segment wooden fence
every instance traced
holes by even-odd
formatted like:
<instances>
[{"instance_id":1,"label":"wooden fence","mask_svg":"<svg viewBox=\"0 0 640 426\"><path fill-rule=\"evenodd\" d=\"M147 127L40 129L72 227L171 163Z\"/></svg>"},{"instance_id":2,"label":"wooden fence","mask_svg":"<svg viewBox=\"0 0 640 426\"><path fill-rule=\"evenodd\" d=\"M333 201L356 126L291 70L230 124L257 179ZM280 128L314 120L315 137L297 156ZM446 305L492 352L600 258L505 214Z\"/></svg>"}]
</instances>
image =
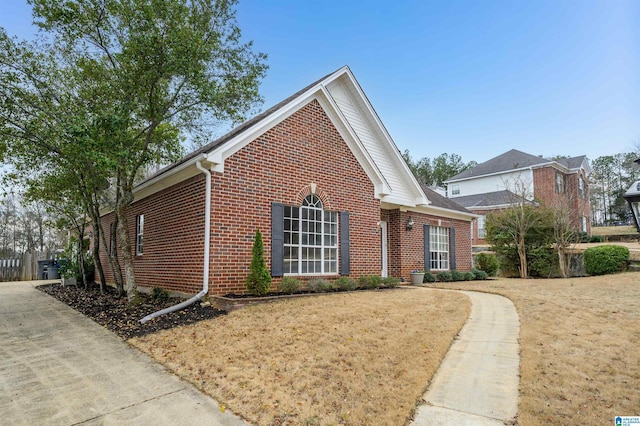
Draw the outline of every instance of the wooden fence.
<instances>
[{"instance_id":1,"label":"wooden fence","mask_svg":"<svg viewBox=\"0 0 640 426\"><path fill-rule=\"evenodd\" d=\"M47 259L47 253L29 252L18 257L6 258L0 259L0 282L15 281L29 281L38 279L38 260Z\"/></svg>"}]
</instances>

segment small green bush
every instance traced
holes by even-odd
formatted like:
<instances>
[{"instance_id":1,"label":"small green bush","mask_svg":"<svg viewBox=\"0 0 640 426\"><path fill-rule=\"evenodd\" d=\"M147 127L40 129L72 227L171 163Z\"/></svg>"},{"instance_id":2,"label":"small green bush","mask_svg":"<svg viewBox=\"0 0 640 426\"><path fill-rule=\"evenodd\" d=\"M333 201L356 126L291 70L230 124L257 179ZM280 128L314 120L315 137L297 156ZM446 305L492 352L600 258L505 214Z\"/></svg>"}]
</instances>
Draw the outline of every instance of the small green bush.
<instances>
[{"instance_id":1,"label":"small green bush","mask_svg":"<svg viewBox=\"0 0 640 426\"><path fill-rule=\"evenodd\" d=\"M442 282L449 282L453 281L453 278L451 272L447 271L442 271L437 273L437 281Z\"/></svg>"},{"instance_id":2,"label":"small green bush","mask_svg":"<svg viewBox=\"0 0 640 426\"><path fill-rule=\"evenodd\" d=\"M470 271L468 271L463 273L464 277L464 281L471 281L475 280L475 274L472 272Z\"/></svg>"},{"instance_id":3,"label":"small green bush","mask_svg":"<svg viewBox=\"0 0 640 426\"><path fill-rule=\"evenodd\" d=\"M340 277L334 281L334 286L339 289L342 290L347 291L351 291L355 289L356 287L356 282L352 279L348 277L344 276Z\"/></svg>"},{"instance_id":4,"label":"small green bush","mask_svg":"<svg viewBox=\"0 0 640 426\"><path fill-rule=\"evenodd\" d=\"M294 277L286 276L282 280L278 286L278 291L284 293L291 294L297 292L302 286L301 281Z\"/></svg>"},{"instance_id":5,"label":"small green bush","mask_svg":"<svg viewBox=\"0 0 640 426\"><path fill-rule=\"evenodd\" d=\"M309 289L314 292L326 292L330 291L333 287L332 283L325 279L321 278L316 278L318 279L312 279L309 283Z\"/></svg>"},{"instance_id":6,"label":"small green bush","mask_svg":"<svg viewBox=\"0 0 640 426\"><path fill-rule=\"evenodd\" d=\"M423 283L432 283L436 281L436 277L431 273L432 272L426 271L423 279Z\"/></svg>"},{"instance_id":7,"label":"small green bush","mask_svg":"<svg viewBox=\"0 0 640 426\"><path fill-rule=\"evenodd\" d=\"M626 268L629 258L629 251L626 247L615 245L605 245L601 246L588 248L584 253L584 260L585 270L588 275L601 275L619 272Z\"/></svg>"},{"instance_id":8,"label":"small green bush","mask_svg":"<svg viewBox=\"0 0 640 426\"><path fill-rule=\"evenodd\" d=\"M395 277L386 277L382 279L382 283L386 286L384 287L392 288L396 287L400 285L400 279Z\"/></svg>"},{"instance_id":9,"label":"small green bush","mask_svg":"<svg viewBox=\"0 0 640 426\"><path fill-rule=\"evenodd\" d=\"M364 289L373 289L378 288L380 287L382 283L382 278L379 276L373 275L370 275L366 276L361 276L359 279L359 286Z\"/></svg>"},{"instance_id":10,"label":"small green bush","mask_svg":"<svg viewBox=\"0 0 640 426\"><path fill-rule=\"evenodd\" d=\"M486 280L488 276L486 272L478 269L473 269L472 272L474 275L474 280Z\"/></svg>"},{"instance_id":11,"label":"small green bush","mask_svg":"<svg viewBox=\"0 0 640 426\"><path fill-rule=\"evenodd\" d=\"M595 243L600 243L605 241L605 240L604 236L591 236L591 237L588 242Z\"/></svg>"},{"instance_id":12,"label":"small green bush","mask_svg":"<svg viewBox=\"0 0 640 426\"><path fill-rule=\"evenodd\" d=\"M166 302L169 298L169 293L166 289L159 287L154 287L151 292L151 299L155 301L156 302Z\"/></svg>"},{"instance_id":13,"label":"small green bush","mask_svg":"<svg viewBox=\"0 0 640 426\"><path fill-rule=\"evenodd\" d=\"M464 273L456 270L452 270L451 273L452 281L462 281L466 278L464 278Z\"/></svg>"},{"instance_id":14,"label":"small green bush","mask_svg":"<svg viewBox=\"0 0 640 426\"><path fill-rule=\"evenodd\" d=\"M499 264L497 257L493 254L487 253L479 253L475 258L477 268L487 273L488 276L495 276L498 270Z\"/></svg>"}]
</instances>

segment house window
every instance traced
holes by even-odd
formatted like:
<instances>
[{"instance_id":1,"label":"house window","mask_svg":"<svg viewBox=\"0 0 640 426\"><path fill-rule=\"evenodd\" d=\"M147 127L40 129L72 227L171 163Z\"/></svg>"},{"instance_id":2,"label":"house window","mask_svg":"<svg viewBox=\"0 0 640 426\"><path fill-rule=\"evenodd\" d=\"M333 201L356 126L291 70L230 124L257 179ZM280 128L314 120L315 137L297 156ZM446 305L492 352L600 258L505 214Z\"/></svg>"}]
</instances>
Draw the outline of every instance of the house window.
<instances>
[{"instance_id":1,"label":"house window","mask_svg":"<svg viewBox=\"0 0 640 426\"><path fill-rule=\"evenodd\" d=\"M136 218L136 255L143 255L143 243L144 221L144 215L137 215Z\"/></svg>"},{"instance_id":2,"label":"house window","mask_svg":"<svg viewBox=\"0 0 640 426\"><path fill-rule=\"evenodd\" d=\"M430 269L435 270L449 270L449 228L433 226L429 226L429 240L430 262Z\"/></svg>"},{"instance_id":3,"label":"house window","mask_svg":"<svg viewBox=\"0 0 640 426\"><path fill-rule=\"evenodd\" d=\"M478 225L478 238L480 239L484 239L485 237L485 216L480 216L477 221Z\"/></svg>"},{"instance_id":4,"label":"house window","mask_svg":"<svg viewBox=\"0 0 640 426\"><path fill-rule=\"evenodd\" d=\"M587 218L584 216L582 216L581 219L581 231L583 232L587 232Z\"/></svg>"},{"instance_id":5,"label":"house window","mask_svg":"<svg viewBox=\"0 0 640 426\"><path fill-rule=\"evenodd\" d=\"M555 179L555 192L558 193L565 193L565 178L563 174L562 173L556 172Z\"/></svg>"},{"instance_id":6,"label":"house window","mask_svg":"<svg viewBox=\"0 0 640 426\"><path fill-rule=\"evenodd\" d=\"M451 187L451 196L460 195L460 184L452 184Z\"/></svg>"},{"instance_id":7,"label":"house window","mask_svg":"<svg viewBox=\"0 0 640 426\"><path fill-rule=\"evenodd\" d=\"M327 274L336 274L338 270L338 212L324 211L320 198L312 194L305 198L301 207L289 206L284 206L284 274L312 275Z\"/></svg>"},{"instance_id":8,"label":"house window","mask_svg":"<svg viewBox=\"0 0 640 426\"><path fill-rule=\"evenodd\" d=\"M584 180L582 176L581 175L578 179L578 194L580 198L585 198L585 189Z\"/></svg>"}]
</instances>

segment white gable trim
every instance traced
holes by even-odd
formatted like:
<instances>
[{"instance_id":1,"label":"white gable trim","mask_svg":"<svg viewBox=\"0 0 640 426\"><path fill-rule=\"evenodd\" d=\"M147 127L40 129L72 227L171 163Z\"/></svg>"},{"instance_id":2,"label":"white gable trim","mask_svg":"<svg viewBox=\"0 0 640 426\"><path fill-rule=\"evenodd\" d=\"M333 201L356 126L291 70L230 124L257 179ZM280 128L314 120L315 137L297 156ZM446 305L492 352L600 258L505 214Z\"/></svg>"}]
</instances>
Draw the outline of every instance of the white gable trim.
<instances>
[{"instance_id":1,"label":"white gable trim","mask_svg":"<svg viewBox=\"0 0 640 426\"><path fill-rule=\"evenodd\" d=\"M345 66L308 89L246 129L212 150L182 163L147 181L135 188L134 193L136 201L196 175L200 173L195 166L198 160L208 162L212 171L223 173L225 160L312 101L317 100L354 155L374 186L374 197L386 202L412 207L430 205L429 201L422 191L417 181L409 169L393 141L348 67ZM357 95L356 112L366 117L374 135L374 143L382 146L386 155L381 161L389 161L387 169L390 165L400 178L400 184L396 182L396 191L390 186L386 177L354 130L328 89L327 85L333 83L345 85Z\"/></svg>"}]
</instances>

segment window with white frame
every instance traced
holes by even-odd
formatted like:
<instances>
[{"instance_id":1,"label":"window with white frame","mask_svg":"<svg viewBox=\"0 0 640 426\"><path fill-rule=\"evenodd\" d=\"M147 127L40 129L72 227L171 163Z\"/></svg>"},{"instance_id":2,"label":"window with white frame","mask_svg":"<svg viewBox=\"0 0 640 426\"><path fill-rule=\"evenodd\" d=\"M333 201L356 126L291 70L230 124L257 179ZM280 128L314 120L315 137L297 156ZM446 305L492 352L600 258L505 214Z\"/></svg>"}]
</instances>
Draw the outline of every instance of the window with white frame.
<instances>
[{"instance_id":1,"label":"window with white frame","mask_svg":"<svg viewBox=\"0 0 640 426\"><path fill-rule=\"evenodd\" d=\"M318 196L311 194L304 199L301 207L290 206L284 206L284 274L310 275L333 274L338 273L338 212L324 211L322 202Z\"/></svg>"},{"instance_id":2,"label":"window with white frame","mask_svg":"<svg viewBox=\"0 0 640 426\"><path fill-rule=\"evenodd\" d=\"M429 226L429 239L430 261L430 270L449 270L449 228L434 226Z\"/></svg>"},{"instance_id":3,"label":"window with white frame","mask_svg":"<svg viewBox=\"0 0 640 426\"><path fill-rule=\"evenodd\" d=\"M143 244L144 222L144 215L137 215L136 218L136 255L143 255Z\"/></svg>"},{"instance_id":4,"label":"window with white frame","mask_svg":"<svg viewBox=\"0 0 640 426\"><path fill-rule=\"evenodd\" d=\"M582 216L581 219L581 231L583 232L587 232L587 218L584 216Z\"/></svg>"},{"instance_id":5,"label":"window with white frame","mask_svg":"<svg viewBox=\"0 0 640 426\"><path fill-rule=\"evenodd\" d=\"M453 196L456 195L460 195L460 184L453 184L449 187L451 188L451 194L449 195Z\"/></svg>"},{"instance_id":6,"label":"window with white frame","mask_svg":"<svg viewBox=\"0 0 640 426\"><path fill-rule=\"evenodd\" d=\"M555 192L558 193L565 193L565 175L559 172L556 172L555 179Z\"/></svg>"},{"instance_id":7,"label":"window with white frame","mask_svg":"<svg viewBox=\"0 0 640 426\"><path fill-rule=\"evenodd\" d=\"M480 239L484 239L485 237L485 216L480 216L477 221L478 225L478 238Z\"/></svg>"},{"instance_id":8,"label":"window with white frame","mask_svg":"<svg viewBox=\"0 0 640 426\"><path fill-rule=\"evenodd\" d=\"M584 180L582 176L579 176L578 181L578 194L580 198L585 198Z\"/></svg>"}]
</instances>

